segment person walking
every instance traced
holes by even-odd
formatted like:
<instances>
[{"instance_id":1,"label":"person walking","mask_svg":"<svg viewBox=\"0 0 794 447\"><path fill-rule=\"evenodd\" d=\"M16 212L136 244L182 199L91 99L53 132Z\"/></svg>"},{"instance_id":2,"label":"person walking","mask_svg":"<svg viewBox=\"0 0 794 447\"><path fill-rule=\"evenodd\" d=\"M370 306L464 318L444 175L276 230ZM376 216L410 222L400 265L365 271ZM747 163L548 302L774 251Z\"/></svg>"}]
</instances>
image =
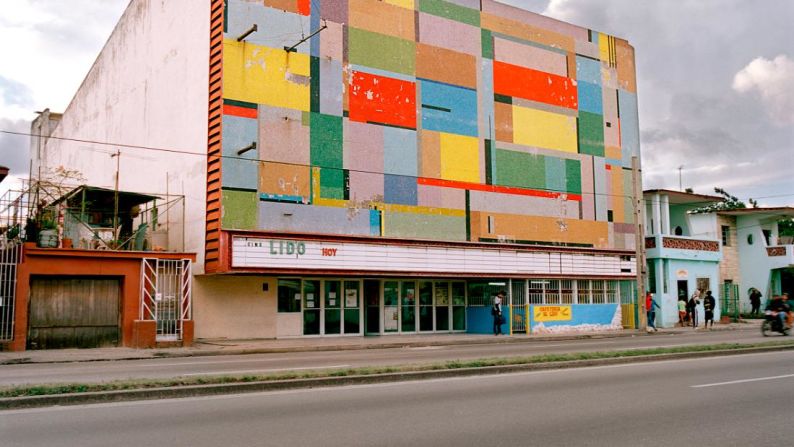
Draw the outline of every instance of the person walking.
<instances>
[{"instance_id":1,"label":"person walking","mask_svg":"<svg viewBox=\"0 0 794 447\"><path fill-rule=\"evenodd\" d=\"M762 294L759 290L752 286L749 290L750 295L749 295L751 306L751 315L758 316L760 309Z\"/></svg>"},{"instance_id":2,"label":"person walking","mask_svg":"<svg viewBox=\"0 0 794 447\"><path fill-rule=\"evenodd\" d=\"M687 304L687 312L690 318L691 323L693 328L697 328L698 325L697 320L697 307L700 303L700 298L701 290L697 289L690 298Z\"/></svg>"},{"instance_id":3,"label":"person walking","mask_svg":"<svg viewBox=\"0 0 794 447\"><path fill-rule=\"evenodd\" d=\"M707 330L709 327L709 321L711 324L711 328L713 328L714 311L716 306L716 300L712 295L712 291L708 290L705 297L703 301L704 307L704 325Z\"/></svg>"},{"instance_id":4,"label":"person walking","mask_svg":"<svg viewBox=\"0 0 794 447\"><path fill-rule=\"evenodd\" d=\"M493 318L493 331L495 336L501 335L502 333L501 327L503 323L502 308L502 301L506 295L506 291L499 291L494 298L492 307L491 311Z\"/></svg>"},{"instance_id":5,"label":"person walking","mask_svg":"<svg viewBox=\"0 0 794 447\"><path fill-rule=\"evenodd\" d=\"M646 294L646 308L648 328L650 332L651 327L654 331L658 331L655 325L655 309L660 308L660 307L653 298L653 295L649 290Z\"/></svg>"}]
</instances>

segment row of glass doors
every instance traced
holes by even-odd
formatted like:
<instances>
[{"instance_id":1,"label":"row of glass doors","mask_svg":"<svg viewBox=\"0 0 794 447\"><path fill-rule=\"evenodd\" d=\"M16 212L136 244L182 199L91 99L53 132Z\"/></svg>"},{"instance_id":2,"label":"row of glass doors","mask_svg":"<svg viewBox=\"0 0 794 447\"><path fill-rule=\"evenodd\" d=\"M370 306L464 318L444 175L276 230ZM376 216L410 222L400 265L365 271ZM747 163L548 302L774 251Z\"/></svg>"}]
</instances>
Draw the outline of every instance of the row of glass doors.
<instances>
[{"instance_id":1,"label":"row of glass doors","mask_svg":"<svg viewBox=\"0 0 794 447\"><path fill-rule=\"evenodd\" d=\"M304 335L350 335L461 331L466 331L466 283L462 281L400 280L352 280L330 279L303 279L301 289Z\"/></svg>"}]
</instances>

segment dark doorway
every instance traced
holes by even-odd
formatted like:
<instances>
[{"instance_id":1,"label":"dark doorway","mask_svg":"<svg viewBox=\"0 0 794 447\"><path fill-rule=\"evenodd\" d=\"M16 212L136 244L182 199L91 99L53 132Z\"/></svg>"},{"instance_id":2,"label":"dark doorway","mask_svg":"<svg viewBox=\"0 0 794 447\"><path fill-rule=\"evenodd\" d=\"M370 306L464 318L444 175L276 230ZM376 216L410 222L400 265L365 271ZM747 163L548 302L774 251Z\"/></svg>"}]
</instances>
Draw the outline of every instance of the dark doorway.
<instances>
[{"instance_id":1,"label":"dark doorway","mask_svg":"<svg viewBox=\"0 0 794 447\"><path fill-rule=\"evenodd\" d=\"M363 289L364 300L366 308L365 315L365 335L376 335L380 334L380 280L364 280Z\"/></svg>"},{"instance_id":2,"label":"dark doorway","mask_svg":"<svg viewBox=\"0 0 794 447\"><path fill-rule=\"evenodd\" d=\"M688 300L689 293L688 292L688 281L684 280L681 280L677 281L677 286L678 300L682 300L683 299L684 301Z\"/></svg>"}]
</instances>

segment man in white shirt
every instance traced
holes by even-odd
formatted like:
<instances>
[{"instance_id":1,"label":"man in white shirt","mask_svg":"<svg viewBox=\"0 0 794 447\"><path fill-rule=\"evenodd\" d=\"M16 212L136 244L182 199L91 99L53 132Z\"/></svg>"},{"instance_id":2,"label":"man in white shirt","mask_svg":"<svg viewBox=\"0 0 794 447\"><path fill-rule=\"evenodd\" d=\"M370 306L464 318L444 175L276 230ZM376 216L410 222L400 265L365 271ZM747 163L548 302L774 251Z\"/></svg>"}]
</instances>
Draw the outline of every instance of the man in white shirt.
<instances>
[{"instance_id":1,"label":"man in white shirt","mask_svg":"<svg viewBox=\"0 0 794 447\"><path fill-rule=\"evenodd\" d=\"M501 327L503 323L502 308L502 301L506 295L506 291L499 291L494 298L491 312L493 317L493 327L494 335L497 336L502 334Z\"/></svg>"}]
</instances>

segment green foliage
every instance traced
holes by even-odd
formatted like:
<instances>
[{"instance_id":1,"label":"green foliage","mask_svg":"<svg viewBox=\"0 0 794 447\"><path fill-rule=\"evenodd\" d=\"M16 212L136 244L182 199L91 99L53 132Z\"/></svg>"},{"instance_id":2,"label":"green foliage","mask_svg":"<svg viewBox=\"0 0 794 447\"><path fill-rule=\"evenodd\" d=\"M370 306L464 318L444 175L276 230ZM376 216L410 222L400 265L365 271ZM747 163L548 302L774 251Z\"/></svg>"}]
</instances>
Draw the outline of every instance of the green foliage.
<instances>
[{"instance_id":1,"label":"green foliage","mask_svg":"<svg viewBox=\"0 0 794 447\"><path fill-rule=\"evenodd\" d=\"M691 214L696 214L709 213L719 211L724 211L747 208L747 205L737 197L732 195L723 189L715 186L714 191L723 197L722 201L714 203L688 211ZM754 207L757 207L757 200L749 199L750 204Z\"/></svg>"}]
</instances>

